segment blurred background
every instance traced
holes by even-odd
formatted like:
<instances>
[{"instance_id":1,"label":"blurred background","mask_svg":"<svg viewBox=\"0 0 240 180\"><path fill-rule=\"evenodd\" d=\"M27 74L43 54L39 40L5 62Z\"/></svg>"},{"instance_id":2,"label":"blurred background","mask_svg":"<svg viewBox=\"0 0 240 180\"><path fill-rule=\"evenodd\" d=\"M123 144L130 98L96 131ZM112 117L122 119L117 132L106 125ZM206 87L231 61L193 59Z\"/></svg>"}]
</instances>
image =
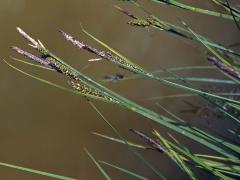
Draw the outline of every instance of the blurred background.
<instances>
[{"instance_id":1,"label":"blurred background","mask_svg":"<svg viewBox=\"0 0 240 180\"><path fill-rule=\"evenodd\" d=\"M57 83L64 83L64 79L60 75L33 67L11 60L10 56L19 57L8 47L15 45L32 52L26 41L16 32L17 25L37 39L40 39L47 48L73 66L79 69L89 65L83 72L99 82L107 75L121 74L125 77L132 74L104 61L88 63L87 59L96 58L93 54L79 50L61 37L57 29L61 29L73 35L78 39L99 49L104 49L81 32L80 23L90 33L150 71L171 67L201 65L212 65L206 60L207 50L200 44L194 43L168 33L151 28L147 29L128 26L126 22L131 19L116 10L114 5L118 5L132 11L138 16L147 16L142 11L130 3L113 0L44 0L38 1L34 0L0 0L0 59L4 58L16 66L30 73ZM81 179L102 179L101 175L83 150L85 146L97 158L124 167L152 179L158 179L140 160L123 145L102 139L90 133L97 132L115 137L117 137L97 115L84 98L52 87L25 76L13 70L4 63L0 61L0 162L4 162ZM205 129L212 129L221 131L221 120L217 120L214 116L209 119L202 116L196 117L196 112L185 112L190 108L182 99L146 100L153 97L162 96L185 92L164 86L157 82L144 79L137 79L118 82L111 82L104 84L114 91L132 100L157 112L165 114L160 107L156 106L156 102L198 127ZM214 17L193 13L170 7L158 5L146 0L141 0L140 3L157 16L168 22L179 25L178 17L185 21L194 31L222 44L227 47L240 42L239 32L233 22ZM207 150L165 128L160 126L137 114L107 103L94 102L103 114L121 133L127 139L141 144L142 140L129 133L129 128L137 128L145 132L150 132L153 127L163 133L169 132L176 136L184 144L191 147L193 151L198 153L207 152ZM170 179L176 179L175 175L178 173L178 179L188 179L166 156L154 151L140 151L145 158ZM24 180L44 180L48 178L3 167L0 167L0 179L9 180L13 179ZM196 70L180 72L181 76L198 76L223 77L217 70ZM203 8L221 11L208 1L186 1L181 1ZM132 179L115 169L104 166L105 170L110 174L113 179ZM204 88L229 89L233 87L212 86L194 83ZM200 107L205 106L204 102L194 98L194 104ZM227 124L223 126L232 126Z\"/></svg>"}]
</instances>

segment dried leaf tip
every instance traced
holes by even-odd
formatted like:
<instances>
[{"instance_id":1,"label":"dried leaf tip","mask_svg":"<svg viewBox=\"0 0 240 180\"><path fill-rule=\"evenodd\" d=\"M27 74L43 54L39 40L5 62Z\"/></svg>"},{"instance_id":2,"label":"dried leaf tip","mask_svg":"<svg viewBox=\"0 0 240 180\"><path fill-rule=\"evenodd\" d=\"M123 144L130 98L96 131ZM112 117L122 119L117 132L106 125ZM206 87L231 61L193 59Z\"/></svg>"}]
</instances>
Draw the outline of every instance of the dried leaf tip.
<instances>
[{"instance_id":1,"label":"dried leaf tip","mask_svg":"<svg viewBox=\"0 0 240 180\"><path fill-rule=\"evenodd\" d=\"M31 37L19 27L16 28L20 35L30 42L31 44L30 43L31 46L36 48L38 46L38 42Z\"/></svg>"}]
</instances>

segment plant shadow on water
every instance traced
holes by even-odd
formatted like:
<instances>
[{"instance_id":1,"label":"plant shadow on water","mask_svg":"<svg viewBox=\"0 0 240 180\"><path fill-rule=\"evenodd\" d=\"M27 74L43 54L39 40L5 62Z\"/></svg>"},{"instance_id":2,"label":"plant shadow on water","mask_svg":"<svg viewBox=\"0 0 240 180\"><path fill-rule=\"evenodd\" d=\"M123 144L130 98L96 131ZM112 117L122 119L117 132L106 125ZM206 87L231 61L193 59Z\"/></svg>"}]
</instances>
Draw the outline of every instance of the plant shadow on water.
<instances>
[{"instance_id":1,"label":"plant shadow on water","mask_svg":"<svg viewBox=\"0 0 240 180\"><path fill-rule=\"evenodd\" d=\"M59 0L46 1L16 0L0 1L1 25L0 50L3 61L0 66L1 122L0 179L132 179L227 179L240 177L239 118L239 78L239 33L238 24L240 19L239 6L235 1L202 1L189 4L174 0L168 1L155 0L143 1L91 0L87 1ZM25 39L32 46L27 47ZM19 34L26 39L19 38ZM84 25L84 30L80 25Z\"/></svg>"}]
</instances>

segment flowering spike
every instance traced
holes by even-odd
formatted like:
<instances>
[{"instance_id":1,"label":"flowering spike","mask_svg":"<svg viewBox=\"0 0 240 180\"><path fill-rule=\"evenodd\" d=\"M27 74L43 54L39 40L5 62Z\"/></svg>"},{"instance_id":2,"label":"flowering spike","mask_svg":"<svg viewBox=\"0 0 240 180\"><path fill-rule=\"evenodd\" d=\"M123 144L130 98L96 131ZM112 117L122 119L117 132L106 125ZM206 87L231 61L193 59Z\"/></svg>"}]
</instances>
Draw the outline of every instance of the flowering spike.
<instances>
[{"instance_id":1,"label":"flowering spike","mask_svg":"<svg viewBox=\"0 0 240 180\"><path fill-rule=\"evenodd\" d=\"M30 59L43 65L49 68L53 69L52 65L51 67L51 62L45 59L43 59L34 55L19 48L15 46L12 46L11 48L18 53Z\"/></svg>"},{"instance_id":2,"label":"flowering spike","mask_svg":"<svg viewBox=\"0 0 240 180\"><path fill-rule=\"evenodd\" d=\"M118 101L111 97L107 95L106 95L100 91L97 90L92 88L80 81L80 82L69 81L69 84L72 88L86 96L88 96L96 98L102 99L109 102L115 103L119 103Z\"/></svg>"},{"instance_id":3,"label":"flowering spike","mask_svg":"<svg viewBox=\"0 0 240 180\"><path fill-rule=\"evenodd\" d=\"M127 62L127 61L119 57L112 54L111 52L107 51L101 51L94 48L77 40L72 36L66 33L61 30L59 32L62 34L65 39L69 41L74 45L81 49L83 49L95 54L102 58L110 61L114 63L115 63L121 67L130 71L137 72L142 72L146 73L143 69L135 64Z\"/></svg>"},{"instance_id":4,"label":"flowering spike","mask_svg":"<svg viewBox=\"0 0 240 180\"><path fill-rule=\"evenodd\" d=\"M214 57L210 56L208 56L208 60L211 62L220 69L225 72L234 77L238 79L240 79L240 73L237 69L233 68L232 67L225 64L219 61Z\"/></svg>"}]
</instances>

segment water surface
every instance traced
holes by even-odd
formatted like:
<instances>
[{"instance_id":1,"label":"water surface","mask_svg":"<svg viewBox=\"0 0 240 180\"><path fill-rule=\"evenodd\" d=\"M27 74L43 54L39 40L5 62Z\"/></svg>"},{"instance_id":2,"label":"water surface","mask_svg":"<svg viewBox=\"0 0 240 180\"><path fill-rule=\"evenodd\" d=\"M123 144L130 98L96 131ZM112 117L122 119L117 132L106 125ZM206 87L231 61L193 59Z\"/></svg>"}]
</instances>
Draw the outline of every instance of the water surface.
<instances>
[{"instance_id":1,"label":"water surface","mask_svg":"<svg viewBox=\"0 0 240 180\"><path fill-rule=\"evenodd\" d=\"M36 81L21 74L1 63L0 68L0 93L1 97L0 110L1 114L0 137L1 142L0 155L0 161L64 175L71 177L85 179L103 179L83 150L85 146L97 158L132 170L151 179L158 179L146 166L123 145L104 140L91 134L92 130L111 136L116 136L90 107L84 98L60 90ZM75 67L79 69L89 64L88 59L96 58L94 55L78 50L63 39L58 33L58 29L62 29L83 41L97 48L103 48L81 32L80 23L90 32L143 67L150 71L165 67L200 65L210 65L206 59L206 49L200 45L155 29L143 29L131 27L125 23L130 19L117 11L113 6L117 4L134 11L138 16L145 15L139 9L127 3L120 3L114 0L50 0L35 1L29 0L6 0L0 2L0 57L9 60L17 66L32 74L60 83L64 82L61 76L21 64L10 60L9 56L17 56L9 47L15 45L30 51L25 42L17 33L15 27L19 26L34 37L39 39L53 52ZM199 127L212 128L205 119L195 120L196 113L181 113L181 110L190 108L180 99L157 101L145 101L146 98L183 92L150 80L139 79L106 84L107 87L136 102L160 113L163 111L155 103L157 102ZM197 32L202 34L227 46L239 42L240 38L239 33L233 23L229 21L158 5L147 1L141 1L151 12L165 20L180 25L176 17L180 17L185 21ZM100 102L96 102L97 107L126 138L132 141L141 143L141 140L136 138L129 132L129 128L138 128L145 132L150 132L152 126L164 134L169 130L152 122L144 117L112 105ZM179 172L178 179L188 178L165 156L153 151L140 151L152 164L170 179L176 179L175 175ZM96 80L100 80L108 74L122 73L126 76L131 74L105 62L94 62L83 72ZM0 167L0 179L36 180L49 179L44 177L14 170L8 168ZM210 75L214 77L222 77L217 71L185 71L181 75L190 76ZM192 147L193 151L198 153L207 152L202 146L198 146L185 138L179 137L180 141ZM133 179L128 176L110 168L104 166L113 179ZM214 5L204 1L193 1L198 6L218 10Z\"/></svg>"}]
</instances>

